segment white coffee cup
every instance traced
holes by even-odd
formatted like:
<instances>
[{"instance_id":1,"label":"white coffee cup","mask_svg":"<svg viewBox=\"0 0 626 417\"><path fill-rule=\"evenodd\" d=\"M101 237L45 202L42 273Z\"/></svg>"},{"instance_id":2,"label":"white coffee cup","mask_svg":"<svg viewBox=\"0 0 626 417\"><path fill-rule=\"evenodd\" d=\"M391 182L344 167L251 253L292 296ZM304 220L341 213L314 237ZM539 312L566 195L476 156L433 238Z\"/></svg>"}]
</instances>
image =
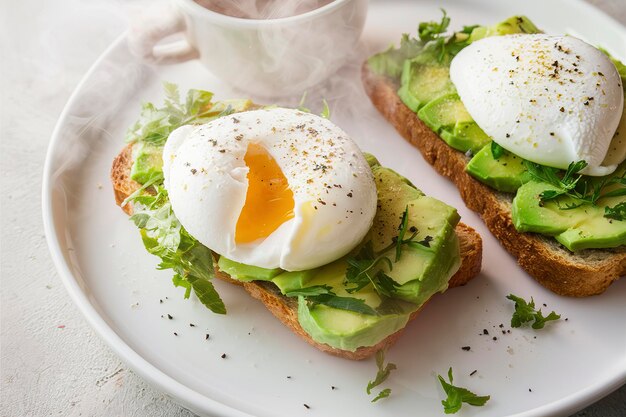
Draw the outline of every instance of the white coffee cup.
<instances>
[{"instance_id":1,"label":"white coffee cup","mask_svg":"<svg viewBox=\"0 0 626 417\"><path fill-rule=\"evenodd\" d=\"M180 62L198 57L209 70L222 80L239 89L254 95L271 97L300 94L310 87L324 80L341 66L356 46L362 31L367 11L367 0L335 0L323 6L298 15L273 19L247 19L221 14L201 6L192 0L174 0L176 13L169 13L166 19L145 21L133 28L129 35L129 44L132 50L147 60L164 63ZM178 32L185 33L185 40L163 45L163 39Z\"/></svg>"}]
</instances>

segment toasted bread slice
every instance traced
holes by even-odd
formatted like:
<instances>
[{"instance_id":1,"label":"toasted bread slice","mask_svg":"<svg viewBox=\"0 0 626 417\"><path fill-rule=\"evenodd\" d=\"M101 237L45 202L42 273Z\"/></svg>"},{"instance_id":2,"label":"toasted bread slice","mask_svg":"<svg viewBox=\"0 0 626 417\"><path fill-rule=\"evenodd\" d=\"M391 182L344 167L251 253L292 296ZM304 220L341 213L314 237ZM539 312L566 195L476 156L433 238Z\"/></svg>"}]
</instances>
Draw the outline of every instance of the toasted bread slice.
<instances>
[{"instance_id":1,"label":"toasted bread slice","mask_svg":"<svg viewBox=\"0 0 626 417\"><path fill-rule=\"evenodd\" d=\"M294 299L283 296L275 285L270 282L243 282L232 279L229 275L221 271L217 271L217 277L221 279L244 287L247 292L264 303L267 308L284 324L310 344L325 352L348 359L361 360L371 356L381 349L385 349L392 345L402 334L402 329L389 336L374 346L362 347L353 352L334 348L328 345L316 342L302 329L298 321L297 312L297 303ZM482 254L482 241L479 234L475 230L464 224L458 223L456 231L459 238L462 263L458 271L449 282L449 287L455 287L464 285L480 273L481 268ZM128 144L114 159L111 172L111 179L117 205L121 206L122 202L133 192L141 186L130 179L130 169L132 165L132 147ZM128 214L132 214L132 204L127 204L121 208ZM411 314L411 320L416 317L421 309Z\"/></svg>"},{"instance_id":2,"label":"toasted bread slice","mask_svg":"<svg viewBox=\"0 0 626 417\"><path fill-rule=\"evenodd\" d=\"M490 230L506 249L516 258L520 266L540 283L557 294L578 297L590 296L604 292L610 284L626 273L626 246L611 249L589 249L572 253L551 237L533 233L520 233L515 229L511 217L511 206L513 195L496 191L475 179L466 172L465 168L470 158L463 153L451 148L431 130L404 104L396 93L399 87L398 82L388 77L376 74L370 70L366 61L362 70L363 85L373 104L404 138L419 149L426 160L441 174L449 178L457 187L466 205L480 215Z\"/></svg>"}]
</instances>

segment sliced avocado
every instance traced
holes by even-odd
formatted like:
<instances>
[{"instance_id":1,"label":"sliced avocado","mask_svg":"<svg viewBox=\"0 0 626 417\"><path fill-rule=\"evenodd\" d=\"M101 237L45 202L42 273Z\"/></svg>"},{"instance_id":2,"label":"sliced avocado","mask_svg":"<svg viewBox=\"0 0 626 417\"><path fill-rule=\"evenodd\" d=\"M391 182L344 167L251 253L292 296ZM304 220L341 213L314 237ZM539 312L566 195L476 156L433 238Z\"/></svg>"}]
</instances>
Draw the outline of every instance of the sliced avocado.
<instances>
[{"instance_id":1,"label":"sliced avocado","mask_svg":"<svg viewBox=\"0 0 626 417\"><path fill-rule=\"evenodd\" d=\"M141 184L144 184L156 175L162 173L162 167L163 163L162 158L162 147L157 147L145 142L141 142L133 144L133 163L131 167L130 175L131 179Z\"/></svg>"},{"instance_id":2,"label":"sliced avocado","mask_svg":"<svg viewBox=\"0 0 626 417\"><path fill-rule=\"evenodd\" d=\"M404 304L408 309L379 315L366 315L344 310L337 309L321 305L310 305L303 296L298 298L298 319L301 326L314 340L342 350L353 351L363 346L373 346L390 335L405 327L410 317L411 313L417 309L415 305L398 301L397 305Z\"/></svg>"},{"instance_id":3,"label":"sliced avocado","mask_svg":"<svg viewBox=\"0 0 626 417\"><path fill-rule=\"evenodd\" d=\"M525 33L528 34L541 33L541 30L534 25L531 20L524 16L514 16L492 26L480 26L475 28L470 35L470 43L486 37Z\"/></svg>"},{"instance_id":4,"label":"sliced avocado","mask_svg":"<svg viewBox=\"0 0 626 417\"><path fill-rule=\"evenodd\" d=\"M317 274L317 269L311 269L313 270L295 271L284 271L272 278L272 282L278 287L283 294L306 287L311 280Z\"/></svg>"},{"instance_id":5,"label":"sliced avocado","mask_svg":"<svg viewBox=\"0 0 626 417\"><path fill-rule=\"evenodd\" d=\"M419 305L435 293L446 289L448 280L453 272L457 269L460 261L458 245L454 229L460 218L456 210L440 201L425 195L409 183L401 176L388 168L378 167L373 170L375 180L385 186L378 188L378 208L371 231L373 249L378 252L391 244L398 234L398 225L404 211L408 207L408 233L416 232L414 242L423 242L414 248L404 247L399 261L394 262L391 270L385 267L386 274L399 284L395 295L402 299ZM395 261L395 247L384 254Z\"/></svg>"},{"instance_id":6,"label":"sliced avocado","mask_svg":"<svg viewBox=\"0 0 626 417\"><path fill-rule=\"evenodd\" d=\"M478 125L473 120L457 94L455 93L441 96L429 102L418 111L418 117L430 128L439 134L442 139L452 147L463 152L470 150L477 151L483 147L490 139Z\"/></svg>"},{"instance_id":7,"label":"sliced avocado","mask_svg":"<svg viewBox=\"0 0 626 417\"><path fill-rule=\"evenodd\" d=\"M374 155L367 153L363 153L364 156L370 168L373 168L375 166L380 165L379 161L377 159Z\"/></svg>"},{"instance_id":8,"label":"sliced avocado","mask_svg":"<svg viewBox=\"0 0 626 417\"><path fill-rule=\"evenodd\" d=\"M441 138L451 147L460 151L465 152L470 150L474 153L478 152L484 146L492 140L474 121L470 122L457 122L451 131L447 128L443 129L440 133Z\"/></svg>"},{"instance_id":9,"label":"sliced avocado","mask_svg":"<svg viewBox=\"0 0 626 417\"><path fill-rule=\"evenodd\" d=\"M600 198L595 205L585 204L576 208L568 209L568 205L575 205L580 202L568 197L560 198L558 202L554 201L541 202L539 195L543 192L549 190L557 190L557 188L545 183L534 181L529 181L518 189L517 194L512 203L512 219L517 230L521 232L535 232L555 236L556 240L572 251L590 248L602 248L615 247L626 244L626 221L615 220L604 217L606 205L612 207L626 200L626 196L619 196ZM624 171L624 164L621 169L616 175L622 175Z\"/></svg>"},{"instance_id":10,"label":"sliced avocado","mask_svg":"<svg viewBox=\"0 0 626 417\"><path fill-rule=\"evenodd\" d=\"M446 127L454 127L456 123L472 122L473 120L457 94L455 93L441 96L429 102L418 111L418 116L428 127L437 132Z\"/></svg>"},{"instance_id":11,"label":"sliced avocado","mask_svg":"<svg viewBox=\"0 0 626 417\"><path fill-rule=\"evenodd\" d=\"M317 286L329 286L335 296L359 298L376 311L375 315L354 312L308 301L300 295L298 302L298 319L302 327L314 340L342 349L354 351L361 346L371 346L405 326L411 313L417 309L434 294L446 289L450 278L458 269L460 264L459 245L454 229L460 218L455 209L436 199L426 196L404 177L389 169L380 166L374 157L365 155L371 166L378 193L378 209L371 229L364 241L371 241L374 250L379 253L389 246L398 235L398 224L408 206L407 238L415 231L414 247L403 246L400 259L395 263L396 252L394 247L379 255L387 256L392 263L392 270L386 264L378 266L397 284L392 298L382 299L371 284L354 293L347 292L354 285L346 283L346 275L350 254L331 263L311 270L290 272L264 269L240 264L221 257L217 265L234 278L244 280L270 280L285 294L300 289Z\"/></svg>"},{"instance_id":12,"label":"sliced avocado","mask_svg":"<svg viewBox=\"0 0 626 417\"><path fill-rule=\"evenodd\" d=\"M398 91L398 95L401 99L412 111L416 112L422 107L431 101L443 95L456 92L456 89L450 79L448 62L439 62L437 58L433 54L427 53L419 54L415 59L406 60L404 64L401 79L401 87Z\"/></svg>"},{"instance_id":13,"label":"sliced avocado","mask_svg":"<svg viewBox=\"0 0 626 417\"><path fill-rule=\"evenodd\" d=\"M529 181L531 177L523 163L523 159L510 152L505 152L497 159L494 158L490 144L485 146L476 154L475 154L466 167L466 171L471 175L480 181L499 191L513 193L523 184Z\"/></svg>"},{"instance_id":14,"label":"sliced avocado","mask_svg":"<svg viewBox=\"0 0 626 417\"><path fill-rule=\"evenodd\" d=\"M308 282L306 286L327 285L332 287L334 293L341 297L351 297L363 300L366 304L380 313L376 315L361 314L352 311L342 310L308 302L303 296L298 298L298 319L301 326L314 340L340 349L353 351L362 346L372 346L405 326L412 312L418 309L417 305L393 299L383 300L370 285L355 293L347 293L344 282L347 263L342 259L317 269L313 278Z\"/></svg>"},{"instance_id":15,"label":"sliced avocado","mask_svg":"<svg viewBox=\"0 0 626 417\"><path fill-rule=\"evenodd\" d=\"M280 269L268 269L244 264L233 261L222 256L219 259L217 264L220 270L228 274L233 278L242 281L251 281L256 280L269 281L284 271Z\"/></svg>"}]
</instances>

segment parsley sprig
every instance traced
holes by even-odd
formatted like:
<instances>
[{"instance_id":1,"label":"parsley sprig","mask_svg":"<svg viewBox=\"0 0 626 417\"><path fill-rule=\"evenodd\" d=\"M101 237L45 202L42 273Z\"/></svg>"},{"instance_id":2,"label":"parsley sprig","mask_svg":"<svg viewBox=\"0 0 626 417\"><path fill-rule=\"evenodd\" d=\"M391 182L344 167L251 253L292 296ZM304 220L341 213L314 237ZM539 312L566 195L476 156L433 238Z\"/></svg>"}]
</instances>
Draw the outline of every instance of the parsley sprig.
<instances>
[{"instance_id":1,"label":"parsley sprig","mask_svg":"<svg viewBox=\"0 0 626 417\"><path fill-rule=\"evenodd\" d=\"M376 354L376 362L378 370L376 376L374 380L368 382L366 389L367 394L371 396L372 389L378 386L387 380L391 372L397 368L394 363L388 363L385 365L384 361L385 351L381 349ZM385 389L381 390L378 394L371 402L376 402L381 399L386 398L392 393L390 387Z\"/></svg>"},{"instance_id":2,"label":"parsley sprig","mask_svg":"<svg viewBox=\"0 0 626 417\"><path fill-rule=\"evenodd\" d=\"M442 404L444 407L445 414L453 414L459 411L464 403L474 406L484 406L491 396L479 396L465 388L459 387L453 385L453 379L452 368L450 367L448 371L448 382L440 375L437 376L447 396L446 400L442 400Z\"/></svg>"},{"instance_id":3,"label":"parsley sprig","mask_svg":"<svg viewBox=\"0 0 626 417\"><path fill-rule=\"evenodd\" d=\"M398 262L401 258L404 247L419 248L428 248L433 237L427 236L423 241L416 241L418 230L414 227L408 227L409 209L407 205L402 216L401 221L398 227L398 236L393 239L392 243L378 252L374 251L372 242L368 240L355 255L347 259L348 267L346 271L345 284L352 285L346 289L347 293L354 293L371 284L378 294L384 297L391 297L395 291L400 285L385 273L384 267L386 266L390 272L393 268L394 262ZM395 253L394 261L386 254L393 249ZM405 237L408 231L412 234L406 239Z\"/></svg>"},{"instance_id":4,"label":"parsley sprig","mask_svg":"<svg viewBox=\"0 0 626 417\"><path fill-rule=\"evenodd\" d=\"M606 176L601 178L586 177L579 173L588 165L585 160L570 163L564 174L560 177L558 169L536 164L525 159L524 163L530 174L535 180L549 184L557 189L543 191L539 196L541 203L554 200L562 211L574 209L586 204L597 205L599 199L626 195L626 179L623 174L619 177ZM605 207L605 217L623 220L624 208L620 204L613 208ZM557 199L561 197L567 197L574 201L563 204ZM609 186L617 187L607 191Z\"/></svg>"},{"instance_id":5,"label":"parsley sprig","mask_svg":"<svg viewBox=\"0 0 626 417\"><path fill-rule=\"evenodd\" d=\"M506 298L515 302L515 310L511 319L511 327L516 328L521 327L522 324L534 321L530 326L534 329L542 329L548 321L559 320L561 316L552 311L548 316L544 317L541 309L536 310L534 301L532 297L530 303L521 298L510 293Z\"/></svg>"}]
</instances>

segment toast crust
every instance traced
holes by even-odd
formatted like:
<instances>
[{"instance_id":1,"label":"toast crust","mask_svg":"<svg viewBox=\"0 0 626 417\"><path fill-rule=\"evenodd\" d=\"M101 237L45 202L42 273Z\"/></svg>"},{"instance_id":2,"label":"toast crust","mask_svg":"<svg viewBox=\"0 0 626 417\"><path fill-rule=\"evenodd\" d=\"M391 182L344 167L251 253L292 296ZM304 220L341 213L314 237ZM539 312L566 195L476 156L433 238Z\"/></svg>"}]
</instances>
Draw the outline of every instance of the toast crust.
<instances>
[{"instance_id":1,"label":"toast crust","mask_svg":"<svg viewBox=\"0 0 626 417\"><path fill-rule=\"evenodd\" d=\"M360 360L367 358L375 354L378 350L388 348L396 342L403 332L404 328L389 336L374 346L362 347L353 352L334 348L328 345L314 341L303 329L298 322L297 311L297 304L294 300L282 295L272 283L264 282L243 282L233 279L227 274L222 271L216 270L217 278L243 287L253 297L261 301L271 313L294 332L310 344L327 353L347 359ZM480 273L481 268L482 254L482 240L477 232L466 224L458 223L456 230L459 239L462 262L459 269L449 282L450 288L464 285ZM131 145L126 145L114 159L110 175L116 202L126 214L132 215L132 204L121 205L126 198L141 186L130 178L130 170L133 162ZM425 304L412 314L409 321L415 318L424 306Z\"/></svg>"},{"instance_id":2,"label":"toast crust","mask_svg":"<svg viewBox=\"0 0 626 417\"><path fill-rule=\"evenodd\" d=\"M462 198L468 207L479 214L489 229L505 248L509 252L516 258L519 265L541 284L557 294L576 297L583 297L602 293L621 276L626 275L626 247L611 249L592 249L571 253L552 238L533 233L520 233L515 229L511 216L511 207L512 195L498 192L475 179L464 170L469 159L465 154L450 147L429 128L404 104L396 93L399 87L398 83L391 78L373 73L365 62L362 69L362 79L364 87L373 104L406 140L419 149L426 160L437 171L451 180L459 190Z\"/></svg>"}]
</instances>

